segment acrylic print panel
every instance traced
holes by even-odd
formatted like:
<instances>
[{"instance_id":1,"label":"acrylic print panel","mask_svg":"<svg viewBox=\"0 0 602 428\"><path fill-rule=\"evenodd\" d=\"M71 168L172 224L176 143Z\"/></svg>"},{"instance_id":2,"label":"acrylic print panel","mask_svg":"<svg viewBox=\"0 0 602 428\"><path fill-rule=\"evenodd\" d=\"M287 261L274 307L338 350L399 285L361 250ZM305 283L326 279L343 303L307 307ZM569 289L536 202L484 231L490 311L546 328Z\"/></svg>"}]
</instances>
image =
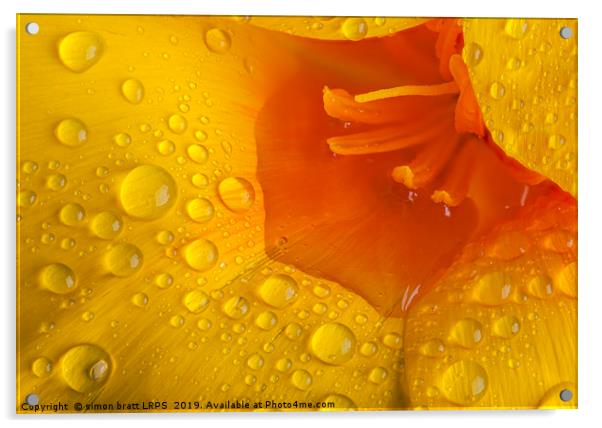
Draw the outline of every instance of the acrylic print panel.
<instances>
[{"instance_id":1,"label":"acrylic print panel","mask_svg":"<svg viewBox=\"0 0 602 428\"><path fill-rule=\"evenodd\" d=\"M17 412L296 411L404 409L571 408L577 407L577 115L577 21L564 19L351 18L70 15L19 15L18 20L18 128L17 227L18 233Z\"/></svg>"}]
</instances>

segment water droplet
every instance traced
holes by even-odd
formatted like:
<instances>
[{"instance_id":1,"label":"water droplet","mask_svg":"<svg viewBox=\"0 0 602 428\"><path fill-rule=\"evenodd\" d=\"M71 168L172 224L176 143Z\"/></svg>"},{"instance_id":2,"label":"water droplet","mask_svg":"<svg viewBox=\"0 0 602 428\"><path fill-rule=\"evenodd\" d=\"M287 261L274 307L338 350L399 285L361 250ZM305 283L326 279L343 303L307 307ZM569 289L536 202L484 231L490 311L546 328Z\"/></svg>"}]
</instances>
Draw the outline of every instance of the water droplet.
<instances>
[{"instance_id":1,"label":"water droplet","mask_svg":"<svg viewBox=\"0 0 602 428\"><path fill-rule=\"evenodd\" d=\"M527 292L531 295L535 297L540 299L544 299L548 298L552 295L554 290L551 278L546 275L537 275L529 280L527 287Z\"/></svg>"},{"instance_id":2,"label":"water droplet","mask_svg":"<svg viewBox=\"0 0 602 428\"><path fill-rule=\"evenodd\" d=\"M170 174L161 167L154 165L143 165L135 168L129 172L121 184L120 195L120 200L123 207L126 212L133 217L146 220L150 220L159 218L166 214L175 202L177 195L177 188L176 183Z\"/></svg>"},{"instance_id":3,"label":"water droplet","mask_svg":"<svg viewBox=\"0 0 602 428\"><path fill-rule=\"evenodd\" d=\"M205 42L209 50L215 53L222 54L226 53L230 49L231 45L231 39L229 35L224 31L220 29L216 28L212 28L206 32L205 37Z\"/></svg>"},{"instance_id":4,"label":"water droplet","mask_svg":"<svg viewBox=\"0 0 602 428\"><path fill-rule=\"evenodd\" d=\"M460 320L454 324L450 331L450 341L451 341L465 348L472 348L481 342L483 336L481 323L476 320L469 318Z\"/></svg>"},{"instance_id":5,"label":"water droplet","mask_svg":"<svg viewBox=\"0 0 602 428\"><path fill-rule=\"evenodd\" d=\"M402 347L403 343L403 339L401 335L397 333L387 333L383 338L383 344L388 347L392 349L399 349Z\"/></svg>"},{"instance_id":6,"label":"water droplet","mask_svg":"<svg viewBox=\"0 0 602 428\"><path fill-rule=\"evenodd\" d=\"M170 325L175 328L179 328L185 324L185 320L183 316L179 315L175 315L170 318Z\"/></svg>"},{"instance_id":7,"label":"water droplet","mask_svg":"<svg viewBox=\"0 0 602 428\"><path fill-rule=\"evenodd\" d=\"M566 140L563 135L554 134L549 137L548 142L548 147L551 149L556 150L561 148L566 144Z\"/></svg>"},{"instance_id":8,"label":"water droplet","mask_svg":"<svg viewBox=\"0 0 602 428\"><path fill-rule=\"evenodd\" d=\"M76 226L80 225L84 221L86 214L84 208L80 205L76 203L70 203L65 205L64 205L59 214L60 219L62 223L68 226Z\"/></svg>"},{"instance_id":9,"label":"water droplet","mask_svg":"<svg viewBox=\"0 0 602 428\"><path fill-rule=\"evenodd\" d=\"M258 293L262 300L269 305L278 308L283 308L291 303L296 299L298 291L298 286L296 281L291 276L284 274L274 274L269 277L263 282L258 291Z\"/></svg>"},{"instance_id":10,"label":"water droplet","mask_svg":"<svg viewBox=\"0 0 602 428\"><path fill-rule=\"evenodd\" d=\"M508 339L514 336L519 333L520 329L520 323L518 319L514 316L510 315L505 315L496 320L493 325L492 333L496 336Z\"/></svg>"},{"instance_id":11,"label":"water droplet","mask_svg":"<svg viewBox=\"0 0 602 428\"><path fill-rule=\"evenodd\" d=\"M38 357L32 364L31 369L34 375L39 378L44 378L49 376L52 372L53 366L51 360L45 357Z\"/></svg>"},{"instance_id":12,"label":"water droplet","mask_svg":"<svg viewBox=\"0 0 602 428\"><path fill-rule=\"evenodd\" d=\"M234 296L225 302L223 306L224 313L228 316L233 319L240 319L244 317L248 312L250 308L248 301L244 298L239 296Z\"/></svg>"},{"instance_id":13,"label":"water droplet","mask_svg":"<svg viewBox=\"0 0 602 428\"><path fill-rule=\"evenodd\" d=\"M137 293L133 295L132 299L132 303L137 306L140 307L145 307L148 303L149 299L147 295L144 293Z\"/></svg>"},{"instance_id":14,"label":"water droplet","mask_svg":"<svg viewBox=\"0 0 602 428\"><path fill-rule=\"evenodd\" d=\"M213 204L208 200L204 198L197 198L187 202L186 206L186 210L190 218L196 222L200 223L204 223L209 221L213 218L215 210Z\"/></svg>"},{"instance_id":15,"label":"water droplet","mask_svg":"<svg viewBox=\"0 0 602 428\"><path fill-rule=\"evenodd\" d=\"M207 294L200 290L194 290L187 293L184 297L184 305L190 312L195 313L201 313L206 309L209 302L209 298Z\"/></svg>"},{"instance_id":16,"label":"water droplet","mask_svg":"<svg viewBox=\"0 0 602 428\"><path fill-rule=\"evenodd\" d=\"M75 289L77 285L77 282L75 274L69 266L61 263L54 263L46 266L41 270L39 278L40 280L40 285L44 288L58 294L64 294L69 293Z\"/></svg>"},{"instance_id":17,"label":"water droplet","mask_svg":"<svg viewBox=\"0 0 602 428\"><path fill-rule=\"evenodd\" d=\"M37 200L37 194L33 191L27 190L23 190L19 192L17 200L19 207L28 208L34 205Z\"/></svg>"},{"instance_id":18,"label":"water droplet","mask_svg":"<svg viewBox=\"0 0 602 428\"><path fill-rule=\"evenodd\" d=\"M420 346L420 353L425 356L435 358L443 356L446 350L444 343L438 339L432 339L427 341Z\"/></svg>"},{"instance_id":19,"label":"water droplet","mask_svg":"<svg viewBox=\"0 0 602 428\"><path fill-rule=\"evenodd\" d=\"M211 328L212 324L212 323L209 319L203 318L197 322L197 327L203 331L207 331Z\"/></svg>"},{"instance_id":20,"label":"water droplet","mask_svg":"<svg viewBox=\"0 0 602 428\"><path fill-rule=\"evenodd\" d=\"M555 278L555 282L560 291L561 291L568 296L573 297L577 297L577 262L572 262L562 268L558 273Z\"/></svg>"},{"instance_id":21,"label":"water droplet","mask_svg":"<svg viewBox=\"0 0 602 428\"><path fill-rule=\"evenodd\" d=\"M158 242L163 245L171 244L170 243L174 241L174 236L172 232L167 230L163 230L159 232L158 232L156 236L157 242Z\"/></svg>"},{"instance_id":22,"label":"water droplet","mask_svg":"<svg viewBox=\"0 0 602 428\"><path fill-rule=\"evenodd\" d=\"M291 381L293 385L297 388L301 390L306 390L312 385L313 381L311 374L307 371L303 369L300 369L293 372L291 376Z\"/></svg>"},{"instance_id":23,"label":"water droplet","mask_svg":"<svg viewBox=\"0 0 602 428\"><path fill-rule=\"evenodd\" d=\"M387 378L388 376L388 372L385 368L381 367L374 367L369 373L368 378L372 383L379 384L383 383Z\"/></svg>"},{"instance_id":24,"label":"water droplet","mask_svg":"<svg viewBox=\"0 0 602 428\"><path fill-rule=\"evenodd\" d=\"M505 29L506 34L515 39L522 39L525 35L528 29L528 23L526 19L511 18L506 20Z\"/></svg>"},{"instance_id":25,"label":"water droplet","mask_svg":"<svg viewBox=\"0 0 602 428\"><path fill-rule=\"evenodd\" d=\"M207 271L214 267L218 260L219 254L217 247L213 242L202 238L199 238L184 247L183 252L184 257L188 265L195 270L202 272Z\"/></svg>"},{"instance_id":26,"label":"water droplet","mask_svg":"<svg viewBox=\"0 0 602 428\"><path fill-rule=\"evenodd\" d=\"M356 41L363 39L367 34L368 30L368 26L363 18L355 17L346 18L341 27L343 35L348 39Z\"/></svg>"},{"instance_id":27,"label":"water droplet","mask_svg":"<svg viewBox=\"0 0 602 428\"><path fill-rule=\"evenodd\" d=\"M175 144L170 140L165 139L157 143L157 149L159 153L165 156L172 155L175 151Z\"/></svg>"},{"instance_id":28,"label":"water droplet","mask_svg":"<svg viewBox=\"0 0 602 428\"><path fill-rule=\"evenodd\" d=\"M120 216L110 211L104 211L94 216L91 223L91 229L94 234L100 238L109 240L113 239L119 235L123 227L123 222Z\"/></svg>"},{"instance_id":29,"label":"water droplet","mask_svg":"<svg viewBox=\"0 0 602 428\"><path fill-rule=\"evenodd\" d=\"M38 171L39 167L39 166L36 162L32 161L24 161L21 168L24 173L29 174L34 174Z\"/></svg>"},{"instance_id":30,"label":"water droplet","mask_svg":"<svg viewBox=\"0 0 602 428\"><path fill-rule=\"evenodd\" d=\"M61 174L51 174L51 175L47 177L46 184L48 188L54 191L60 191L64 190L67 184L67 179L65 175Z\"/></svg>"},{"instance_id":31,"label":"water droplet","mask_svg":"<svg viewBox=\"0 0 602 428\"><path fill-rule=\"evenodd\" d=\"M173 284L173 278L170 274L166 273L161 273L156 275L154 280L156 285L160 288L167 288Z\"/></svg>"},{"instance_id":32,"label":"water droplet","mask_svg":"<svg viewBox=\"0 0 602 428\"><path fill-rule=\"evenodd\" d=\"M119 133L115 135L114 135L113 139L116 144L121 147L126 147L130 145L132 140L130 135L126 133Z\"/></svg>"},{"instance_id":33,"label":"water droplet","mask_svg":"<svg viewBox=\"0 0 602 428\"><path fill-rule=\"evenodd\" d=\"M355 334L345 325L338 323L329 323L321 326L312 334L310 341L310 347L313 354L322 361L329 364L340 365L352 358L355 352L356 342Z\"/></svg>"},{"instance_id":34,"label":"water droplet","mask_svg":"<svg viewBox=\"0 0 602 428\"><path fill-rule=\"evenodd\" d=\"M440 389L449 401L461 405L467 405L472 404L480 400L487 391L488 383L488 377L485 369L476 362L465 360L461 360L451 365L443 374L440 380Z\"/></svg>"},{"instance_id":35,"label":"water droplet","mask_svg":"<svg viewBox=\"0 0 602 428\"><path fill-rule=\"evenodd\" d=\"M368 342L363 343L360 348L360 354L366 357L370 357L376 354L378 350L378 344L372 341L368 341Z\"/></svg>"},{"instance_id":36,"label":"water droplet","mask_svg":"<svg viewBox=\"0 0 602 428\"><path fill-rule=\"evenodd\" d=\"M133 104L139 104L143 100L145 91L142 83L137 79L132 78L124 81L121 86L121 91L123 95L127 101Z\"/></svg>"},{"instance_id":37,"label":"water droplet","mask_svg":"<svg viewBox=\"0 0 602 428\"><path fill-rule=\"evenodd\" d=\"M99 388L108 380L111 372L111 359L108 353L100 347L90 344L86 344L73 347L64 354L61 359L62 375L66 383L74 390L81 393L85 393L90 392Z\"/></svg>"},{"instance_id":38,"label":"water droplet","mask_svg":"<svg viewBox=\"0 0 602 428\"><path fill-rule=\"evenodd\" d=\"M193 185L198 188L204 188L209 184L209 180L207 176L201 173L197 173L193 175L191 180Z\"/></svg>"},{"instance_id":39,"label":"water droplet","mask_svg":"<svg viewBox=\"0 0 602 428\"><path fill-rule=\"evenodd\" d=\"M492 306L499 305L507 301L512 291L512 287L509 276L503 272L496 271L485 274L478 280L473 292L474 298L479 302L483 304Z\"/></svg>"},{"instance_id":40,"label":"water droplet","mask_svg":"<svg viewBox=\"0 0 602 428\"><path fill-rule=\"evenodd\" d=\"M302 335L303 331L303 328L297 323L289 323L285 329L285 334L289 339L294 340L298 339Z\"/></svg>"},{"instance_id":41,"label":"water droplet","mask_svg":"<svg viewBox=\"0 0 602 428\"><path fill-rule=\"evenodd\" d=\"M83 122L75 118L69 118L61 121L55 129L55 135L59 142L65 145L72 147L80 146L86 142L88 138L88 133L87 128Z\"/></svg>"},{"instance_id":42,"label":"water droplet","mask_svg":"<svg viewBox=\"0 0 602 428\"><path fill-rule=\"evenodd\" d=\"M60 60L66 67L75 72L81 73L87 70L95 64L101 58L103 51L103 40L99 35L91 32L85 32L74 32L69 34L61 39L58 46L58 52Z\"/></svg>"},{"instance_id":43,"label":"water droplet","mask_svg":"<svg viewBox=\"0 0 602 428\"><path fill-rule=\"evenodd\" d=\"M207 149L203 145L197 144L190 144L187 149L187 153L191 160L199 164L203 164L207 162L209 155Z\"/></svg>"},{"instance_id":44,"label":"water droplet","mask_svg":"<svg viewBox=\"0 0 602 428\"><path fill-rule=\"evenodd\" d=\"M261 369L264 365L264 359L260 355L255 353L255 354L250 355L247 360L247 366L253 370L257 370Z\"/></svg>"},{"instance_id":45,"label":"water droplet","mask_svg":"<svg viewBox=\"0 0 602 428\"><path fill-rule=\"evenodd\" d=\"M464 48L464 58L468 65L474 66L478 65L481 61L483 56L483 50L481 46L473 41Z\"/></svg>"},{"instance_id":46,"label":"water droplet","mask_svg":"<svg viewBox=\"0 0 602 428\"><path fill-rule=\"evenodd\" d=\"M255 192L251 183L244 178L236 177L230 177L223 180L219 183L218 190L219 197L227 208L234 212L243 212L251 208L255 199Z\"/></svg>"},{"instance_id":47,"label":"water droplet","mask_svg":"<svg viewBox=\"0 0 602 428\"><path fill-rule=\"evenodd\" d=\"M265 311L258 315L255 321L256 325L260 328L267 331L273 328L277 323L277 316L271 311Z\"/></svg>"},{"instance_id":48,"label":"water droplet","mask_svg":"<svg viewBox=\"0 0 602 428\"><path fill-rule=\"evenodd\" d=\"M168 125L171 131L177 134L182 134L187 128L187 122L185 118L181 115L179 114L172 114L168 119Z\"/></svg>"},{"instance_id":49,"label":"water droplet","mask_svg":"<svg viewBox=\"0 0 602 428\"><path fill-rule=\"evenodd\" d=\"M493 82L490 87L490 96L496 100L499 100L504 97L506 91L505 87L502 83L498 82Z\"/></svg>"},{"instance_id":50,"label":"water droplet","mask_svg":"<svg viewBox=\"0 0 602 428\"><path fill-rule=\"evenodd\" d=\"M340 394L330 394L321 401L328 403L334 403L334 409L339 410L353 410L357 408L357 405L348 397L344 395ZM323 411L331 411L333 407L322 407L318 410Z\"/></svg>"},{"instance_id":51,"label":"water droplet","mask_svg":"<svg viewBox=\"0 0 602 428\"><path fill-rule=\"evenodd\" d=\"M113 274L120 277L130 276L137 272L142 267L143 261L143 255L139 248L131 244L118 244L111 248L105 256L105 264L107 269Z\"/></svg>"}]
</instances>

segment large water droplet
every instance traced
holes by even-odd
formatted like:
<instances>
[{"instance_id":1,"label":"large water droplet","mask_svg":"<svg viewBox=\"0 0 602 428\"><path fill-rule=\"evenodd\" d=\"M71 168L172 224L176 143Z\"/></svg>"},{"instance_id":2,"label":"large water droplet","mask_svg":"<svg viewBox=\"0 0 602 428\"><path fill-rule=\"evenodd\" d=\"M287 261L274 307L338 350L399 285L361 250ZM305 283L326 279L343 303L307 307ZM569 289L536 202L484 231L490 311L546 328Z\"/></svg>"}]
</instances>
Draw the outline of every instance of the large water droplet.
<instances>
[{"instance_id":1,"label":"large water droplet","mask_svg":"<svg viewBox=\"0 0 602 428\"><path fill-rule=\"evenodd\" d=\"M469 318L468 318L457 321L452 327L450 331L450 340L459 345L466 348L472 348L481 342L483 336L481 323L476 320Z\"/></svg>"},{"instance_id":2,"label":"large water droplet","mask_svg":"<svg viewBox=\"0 0 602 428\"><path fill-rule=\"evenodd\" d=\"M340 394L330 394L321 401L328 403L334 403L334 409L339 410L352 410L357 408L357 405L348 397L344 395ZM321 407L319 411L328 411L332 410L332 407Z\"/></svg>"},{"instance_id":3,"label":"large water droplet","mask_svg":"<svg viewBox=\"0 0 602 428\"><path fill-rule=\"evenodd\" d=\"M224 31L220 29L216 28L212 28L206 32L205 37L205 42L209 50L215 53L222 54L226 52L230 49L231 45L231 39L229 35Z\"/></svg>"},{"instance_id":4,"label":"large water droplet","mask_svg":"<svg viewBox=\"0 0 602 428\"><path fill-rule=\"evenodd\" d=\"M187 152L190 159L197 163L202 164L206 163L208 159L208 150L203 145L197 144L192 144L187 147Z\"/></svg>"},{"instance_id":5,"label":"large water droplet","mask_svg":"<svg viewBox=\"0 0 602 428\"><path fill-rule=\"evenodd\" d=\"M467 405L472 404L480 400L486 392L488 385L488 377L484 368L476 362L465 360L461 360L451 365L443 374L440 380L440 389L449 401L461 405Z\"/></svg>"},{"instance_id":6,"label":"large water droplet","mask_svg":"<svg viewBox=\"0 0 602 428\"><path fill-rule=\"evenodd\" d=\"M321 326L312 334L310 341L310 347L313 354L322 361L329 364L340 365L352 358L355 352L356 344L356 338L352 331L345 325L338 323L329 323Z\"/></svg>"},{"instance_id":7,"label":"large water droplet","mask_svg":"<svg viewBox=\"0 0 602 428\"><path fill-rule=\"evenodd\" d=\"M137 272L142 267L143 261L143 255L139 248L131 244L119 244L111 248L105 256L105 264L108 270L115 275L121 277L130 276Z\"/></svg>"},{"instance_id":8,"label":"large water droplet","mask_svg":"<svg viewBox=\"0 0 602 428\"><path fill-rule=\"evenodd\" d=\"M172 114L168 119L168 126L172 132L176 133L177 134L182 134L187 128L187 122L185 118L181 115L179 114Z\"/></svg>"},{"instance_id":9,"label":"large water droplet","mask_svg":"<svg viewBox=\"0 0 602 428\"><path fill-rule=\"evenodd\" d=\"M356 41L363 39L367 34L368 30L368 26L363 18L355 17L351 17L346 19L342 25L341 29L343 34L347 39Z\"/></svg>"},{"instance_id":10,"label":"large water droplet","mask_svg":"<svg viewBox=\"0 0 602 428\"><path fill-rule=\"evenodd\" d=\"M249 209L253 205L255 198L255 192L251 183L244 178L236 177L230 177L221 181L218 187L218 193L222 201L227 208L234 212L243 212Z\"/></svg>"},{"instance_id":11,"label":"large water droplet","mask_svg":"<svg viewBox=\"0 0 602 428\"><path fill-rule=\"evenodd\" d=\"M206 309L209 302L209 299L206 293L200 290L194 290L187 293L184 297L184 305L190 312L195 313L201 313Z\"/></svg>"},{"instance_id":12,"label":"large water droplet","mask_svg":"<svg viewBox=\"0 0 602 428\"><path fill-rule=\"evenodd\" d=\"M223 306L224 313L229 317L233 319L240 319L244 317L248 313L250 306L248 302L245 298L238 296L234 296L225 302Z\"/></svg>"},{"instance_id":13,"label":"large water droplet","mask_svg":"<svg viewBox=\"0 0 602 428\"><path fill-rule=\"evenodd\" d=\"M258 291L258 293L262 300L269 305L278 308L283 308L291 303L296 299L298 291L298 286L296 281L291 276L284 274L274 274L269 277L263 282Z\"/></svg>"},{"instance_id":14,"label":"large water droplet","mask_svg":"<svg viewBox=\"0 0 602 428\"><path fill-rule=\"evenodd\" d=\"M121 184L120 195L120 201L125 211L130 215L139 219L150 220L159 218L166 214L175 202L177 195L177 188L176 183L170 174L161 167L153 165L142 165L131 170L127 175Z\"/></svg>"},{"instance_id":15,"label":"large water droplet","mask_svg":"<svg viewBox=\"0 0 602 428\"><path fill-rule=\"evenodd\" d=\"M60 219L62 223L68 226L76 226L80 225L84 221L86 214L84 208L80 204L74 203L70 203L63 206L59 214Z\"/></svg>"},{"instance_id":16,"label":"large water droplet","mask_svg":"<svg viewBox=\"0 0 602 428\"><path fill-rule=\"evenodd\" d=\"M41 271L39 277L41 286L46 289L58 294L64 294L69 293L75 289L77 285L77 282L75 274L69 266L61 263L54 263L44 267Z\"/></svg>"},{"instance_id":17,"label":"large water droplet","mask_svg":"<svg viewBox=\"0 0 602 428\"><path fill-rule=\"evenodd\" d=\"M306 390L312 385L313 381L311 374L307 371L303 369L298 370L294 371L291 377L291 381L293 385L297 388L301 390Z\"/></svg>"},{"instance_id":18,"label":"large water droplet","mask_svg":"<svg viewBox=\"0 0 602 428\"><path fill-rule=\"evenodd\" d=\"M183 252L184 257L188 265L195 270L202 272L207 271L214 267L218 260L219 255L217 246L213 242L202 238L199 238L184 247Z\"/></svg>"},{"instance_id":19,"label":"large water droplet","mask_svg":"<svg viewBox=\"0 0 602 428\"><path fill-rule=\"evenodd\" d=\"M530 295L540 299L544 299L548 298L552 295L554 290L551 278L546 275L537 275L529 280L527 287L527 291Z\"/></svg>"},{"instance_id":20,"label":"large water droplet","mask_svg":"<svg viewBox=\"0 0 602 428\"><path fill-rule=\"evenodd\" d=\"M520 323L518 319L514 316L510 315L505 315L496 320L493 324L492 333L496 336L508 339L514 336L519 333L520 329Z\"/></svg>"},{"instance_id":21,"label":"large water droplet","mask_svg":"<svg viewBox=\"0 0 602 428\"><path fill-rule=\"evenodd\" d=\"M74 118L69 118L61 121L55 129L55 135L59 142L67 146L76 147L85 143L88 138L88 133L87 128L81 120Z\"/></svg>"},{"instance_id":22,"label":"large water droplet","mask_svg":"<svg viewBox=\"0 0 602 428\"><path fill-rule=\"evenodd\" d=\"M431 339L422 344L419 349L421 354L425 356L435 358L443 356L446 350L444 343L438 339Z\"/></svg>"},{"instance_id":23,"label":"large water droplet","mask_svg":"<svg viewBox=\"0 0 602 428\"><path fill-rule=\"evenodd\" d=\"M90 392L99 388L107 381L110 376L111 370L111 359L109 354L104 350L96 345L88 344L82 344L74 347L68 350L61 358L62 375L66 383L74 390L81 393Z\"/></svg>"},{"instance_id":24,"label":"large water droplet","mask_svg":"<svg viewBox=\"0 0 602 428\"><path fill-rule=\"evenodd\" d=\"M528 23L526 19L511 18L506 20L505 29L506 34L515 39L523 39L528 29Z\"/></svg>"},{"instance_id":25,"label":"large water droplet","mask_svg":"<svg viewBox=\"0 0 602 428\"><path fill-rule=\"evenodd\" d=\"M186 206L186 210L191 219L195 221L195 222L204 223L209 221L213 218L215 210L213 205L210 201L205 198L197 198L187 202Z\"/></svg>"},{"instance_id":26,"label":"large water droplet","mask_svg":"<svg viewBox=\"0 0 602 428\"><path fill-rule=\"evenodd\" d=\"M110 240L118 236L122 230L123 224L121 217L114 213L109 211L105 211L94 216L91 223L91 229L94 234L100 238Z\"/></svg>"},{"instance_id":27,"label":"large water droplet","mask_svg":"<svg viewBox=\"0 0 602 428\"><path fill-rule=\"evenodd\" d=\"M495 271L497 272L490 272L482 276L477 282L473 292L474 298L479 302L485 305L489 305L493 306L501 304L508 300L512 290L511 277L503 272Z\"/></svg>"},{"instance_id":28,"label":"large water droplet","mask_svg":"<svg viewBox=\"0 0 602 428\"><path fill-rule=\"evenodd\" d=\"M90 68L101 58L103 51L103 40L97 33L80 31L71 33L61 39L58 46L58 52L60 60L66 67L75 72L83 72Z\"/></svg>"},{"instance_id":29,"label":"large water droplet","mask_svg":"<svg viewBox=\"0 0 602 428\"><path fill-rule=\"evenodd\" d=\"M40 378L44 378L49 376L52 372L53 367L52 363L48 358L44 357L40 357L33 361L31 368L34 375Z\"/></svg>"}]
</instances>

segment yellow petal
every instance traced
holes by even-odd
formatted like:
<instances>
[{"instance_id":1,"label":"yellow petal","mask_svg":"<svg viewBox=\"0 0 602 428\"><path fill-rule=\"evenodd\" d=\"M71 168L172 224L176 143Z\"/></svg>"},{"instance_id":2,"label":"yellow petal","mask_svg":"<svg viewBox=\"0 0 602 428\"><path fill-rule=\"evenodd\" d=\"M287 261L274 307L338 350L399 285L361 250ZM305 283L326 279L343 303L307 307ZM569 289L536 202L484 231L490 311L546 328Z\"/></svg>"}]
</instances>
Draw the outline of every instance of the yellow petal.
<instances>
[{"instance_id":1,"label":"yellow petal","mask_svg":"<svg viewBox=\"0 0 602 428\"><path fill-rule=\"evenodd\" d=\"M359 40L372 37L383 37L402 30L417 26L429 20L425 18L395 17L300 17L267 17L255 16L244 18L236 18L260 27L299 36L327 40Z\"/></svg>"},{"instance_id":2,"label":"yellow petal","mask_svg":"<svg viewBox=\"0 0 602 428\"><path fill-rule=\"evenodd\" d=\"M463 19L465 45L463 55L468 66L472 83L488 127L495 141L504 151L527 167L545 175L571 194L577 194L577 20L567 19Z\"/></svg>"},{"instance_id":3,"label":"yellow petal","mask_svg":"<svg viewBox=\"0 0 602 428\"><path fill-rule=\"evenodd\" d=\"M288 37L229 19L195 17L24 15L19 17L18 237L18 411L28 394L36 393L41 403L57 402L110 404L149 401L167 402L172 411L176 401L195 404L240 399L295 403L333 402L340 408L394 408L406 405L399 386L403 378L402 354L403 321L397 318L384 319L370 304L338 284L316 278L272 260L265 255L263 196L256 179L255 120L266 98L298 68L290 51L277 50L273 37ZM24 28L27 22L39 23L39 34L27 35ZM136 411L142 408L90 408L89 410ZM57 45L61 40L74 45L63 45L64 63ZM274 62L261 59L269 51ZM308 409L301 404L288 410Z\"/></svg>"}]
</instances>

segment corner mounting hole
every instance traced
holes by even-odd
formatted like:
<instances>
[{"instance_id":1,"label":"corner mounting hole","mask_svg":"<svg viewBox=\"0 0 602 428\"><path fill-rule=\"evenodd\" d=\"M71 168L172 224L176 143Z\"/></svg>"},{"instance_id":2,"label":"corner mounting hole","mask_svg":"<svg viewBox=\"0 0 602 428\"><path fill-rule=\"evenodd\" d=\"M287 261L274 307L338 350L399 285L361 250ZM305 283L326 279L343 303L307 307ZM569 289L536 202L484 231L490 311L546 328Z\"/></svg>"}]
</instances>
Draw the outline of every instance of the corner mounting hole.
<instances>
[{"instance_id":1,"label":"corner mounting hole","mask_svg":"<svg viewBox=\"0 0 602 428\"><path fill-rule=\"evenodd\" d=\"M38 34L40 27L39 29L39 24L35 22L30 22L26 24L25 29L27 33L31 35L35 35Z\"/></svg>"},{"instance_id":2,"label":"corner mounting hole","mask_svg":"<svg viewBox=\"0 0 602 428\"><path fill-rule=\"evenodd\" d=\"M562 27L560 30L560 36L564 39L568 39L572 37L573 33L572 29L569 27Z\"/></svg>"},{"instance_id":3,"label":"corner mounting hole","mask_svg":"<svg viewBox=\"0 0 602 428\"><path fill-rule=\"evenodd\" d=\"M571 390L567 389L562 389L564 390L560 391L560 398L563 402L567 402L571 400L573 396L573 394Z\"/></svg>"},{"instance_id":4,"label":"corner mounting hole","mask_svg":"<svg viewBox=\"0 0 602 428\"><path fill-rule=\"evenodd\" d=\"M33 393L32 393L28 395L27 394L25 401L27 405L33 406L37 405L39 402L39 397L37 394Z\"/></svg>"}]
</instances>

